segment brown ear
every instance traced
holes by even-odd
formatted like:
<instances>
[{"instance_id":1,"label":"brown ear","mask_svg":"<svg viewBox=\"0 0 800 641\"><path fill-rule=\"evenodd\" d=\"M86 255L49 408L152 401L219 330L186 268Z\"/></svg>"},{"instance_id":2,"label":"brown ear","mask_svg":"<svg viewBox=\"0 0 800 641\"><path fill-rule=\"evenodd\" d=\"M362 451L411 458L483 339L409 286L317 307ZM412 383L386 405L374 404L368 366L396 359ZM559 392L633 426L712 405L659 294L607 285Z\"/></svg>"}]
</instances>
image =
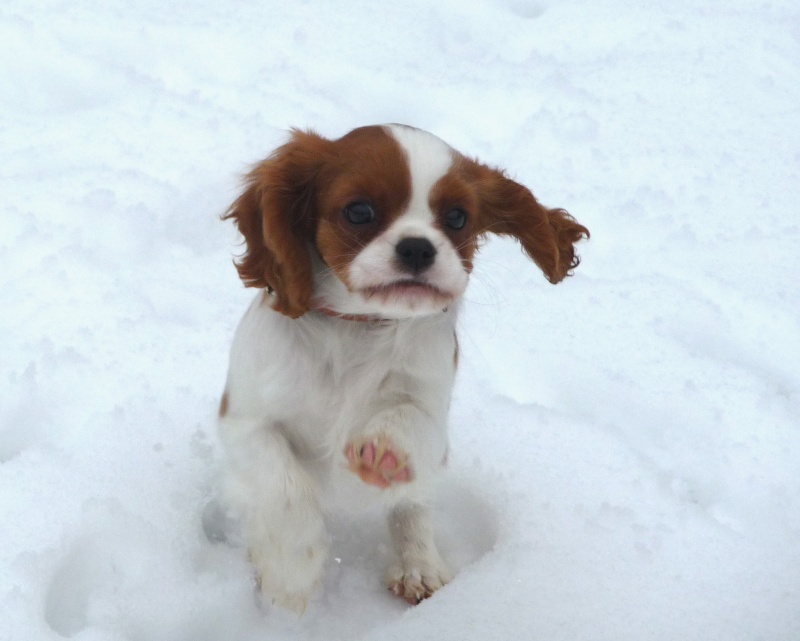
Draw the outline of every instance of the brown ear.
<instances>
[{"instance_id":1,"label":"brown ear","mask_svg":"<svg viewBox=\"0 0 800 641\"><path fill-rule=\"evenodd\" d=\"M578 266L580 259L575 253L574 244L580 240L590 236L588 229L578 223L565 209L547 209L540 204L526 187L506 177L502 171L475 163L471 170L478 174L476 183L480 200L479 234L493 233L514 236L519 240L525 252L542 270L549 281L554 284L571 275L571 270Z\"/></svg>"},{"instance_id":2,"label":"brown ear","mask_svg":"<svg viewBox=\"0 0 800 641\"><path fill-rule=\"evenodd\" d=\"M293 131L290 141L278 149L267 159L256 166L245 178L245 190L224 215L222 219L233 219L245 240L247 250L235 263L241 279L247 287L269 288L275 294L274 309L293 318L299 317L309 309L313 283L313 273L309 245L313 239L316 220L314 209L314 182L325 157L328 141L312 132Z\"/></svg>"}]
</instances>

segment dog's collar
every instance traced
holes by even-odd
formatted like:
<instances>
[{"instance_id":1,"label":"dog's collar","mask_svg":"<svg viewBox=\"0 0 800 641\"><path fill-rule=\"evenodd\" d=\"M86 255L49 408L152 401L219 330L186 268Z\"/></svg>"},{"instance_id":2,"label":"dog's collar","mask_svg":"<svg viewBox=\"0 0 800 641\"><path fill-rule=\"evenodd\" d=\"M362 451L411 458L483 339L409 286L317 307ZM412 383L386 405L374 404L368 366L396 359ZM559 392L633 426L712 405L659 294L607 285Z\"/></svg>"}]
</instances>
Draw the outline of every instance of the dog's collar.
<instances>
[{"instance_id":1,"label":"dog's collar","mask_svg":"<svg viewBox=\"0 0 800 641\"><path fill-rule=\"evenodd\" d=\"M317 299L313 299L311 309L329 317L350 321L383 325L395 322L399 320L395 318L385 318L380 316L367 314L355 314L339 312L327 306ZM271 286L267 286L266 292L269 297L275 296L275 291ZM442 313L447 313L448 307L442 308Z\"/></svg>"},{"instance_id":2,"label":"dog's collar","mask_svg":"<svg viewBox=\"0 0 800 641\"><path fill-rule=\"evenodd\" d=\"M379 325L386 325L397 322L401 319L395 318L386 318L378 315L349 313L340 312L326 305L322 302L318 300L312 300L312 310L320 313L326 316L343 320L364 323L369 323ZM448 312L448 307L442 308L442 313Z\"/></svg>"},{"instance_id":3,"label":"dog's collar","mask_svg":"<svg viewBox=\"0 0 800 641\"><path fill-rule=\"evenodd\" d=\"M384 324L392 322L396 320L368 314L357 314L343 313L321 304L314 303L312 309L322 314L333 318L337 318L343 320L358 322Z\"/></svg>"}]
</instances>

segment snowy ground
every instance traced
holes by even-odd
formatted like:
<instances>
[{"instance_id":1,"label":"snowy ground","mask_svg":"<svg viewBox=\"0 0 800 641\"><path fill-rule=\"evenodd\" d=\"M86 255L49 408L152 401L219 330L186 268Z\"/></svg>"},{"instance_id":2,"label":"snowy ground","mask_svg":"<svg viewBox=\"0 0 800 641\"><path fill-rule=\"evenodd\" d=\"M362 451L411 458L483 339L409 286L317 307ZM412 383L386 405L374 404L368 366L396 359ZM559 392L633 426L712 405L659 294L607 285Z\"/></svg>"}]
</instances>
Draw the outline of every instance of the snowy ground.
<instances>
[{"instance_id":1,"label":"snowy ground","mask_svg":"<svg viewBox=\"0 0 800 641\"><path fill-rule=\"evenodd\" d=\"M0 7L0 625L0 640L242 641L260 639L538 639L549 641L797 641L800 637L800 292L800 11L793 0L689 1L626 3L611 0L183 3L6 0ZM230 262L238 238L218 217L236 194L238 174L281 141L287 126L313 126L329 137L374 122L405 122L433 131L461 150L509 169L547 204L566 207L593 232L575 277L552 288L511 242L492 241L482 252L461 322L462 359L451 418L453 455L440 497L440 539L459 575L447 588L414 609L383 591L378 579L388 554L380 519L332 521L333 555L324 588L302 618L258 608L243 551L209 542L200 523L219 455L213 422L232 332L249 299Z\"/></svg>"}]
</instances>

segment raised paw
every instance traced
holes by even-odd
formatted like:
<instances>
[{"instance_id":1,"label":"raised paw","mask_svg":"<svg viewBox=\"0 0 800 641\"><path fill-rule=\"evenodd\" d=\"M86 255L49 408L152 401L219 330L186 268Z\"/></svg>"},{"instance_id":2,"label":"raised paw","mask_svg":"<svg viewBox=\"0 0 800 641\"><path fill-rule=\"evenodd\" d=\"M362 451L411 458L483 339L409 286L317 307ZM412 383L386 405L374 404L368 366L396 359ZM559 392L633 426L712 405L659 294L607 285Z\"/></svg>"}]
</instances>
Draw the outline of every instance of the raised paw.
<instances>
[{"instance_id":1,"label":"raised paw","mask_svg":"<svg viewBox=\"0 0 800 641\"><path fill-rule=\"evenodd\" d=\"M395 447L387 437L381 435L375 438L353 441L347 445L344 452L349 464L349 468L361 478L364 482L384 489L395 483L403 483L408 482L413 478L406 455Z\"/></svg>"}]
</instances>

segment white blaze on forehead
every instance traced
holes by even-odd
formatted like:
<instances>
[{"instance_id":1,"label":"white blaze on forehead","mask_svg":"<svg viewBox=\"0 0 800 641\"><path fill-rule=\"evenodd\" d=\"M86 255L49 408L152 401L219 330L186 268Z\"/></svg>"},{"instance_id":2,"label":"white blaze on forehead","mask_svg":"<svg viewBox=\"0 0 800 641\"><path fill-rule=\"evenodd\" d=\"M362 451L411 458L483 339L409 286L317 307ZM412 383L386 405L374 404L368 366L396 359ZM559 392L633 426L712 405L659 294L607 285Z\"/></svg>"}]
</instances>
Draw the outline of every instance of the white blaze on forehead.
<instances>
[{"instance_id":1,"label":"white blaze on forehead","mask_svg":"<svg viewBox=\"0 0 800 641\"><path fill-rule=\"evenodd\" d=\"M415 128L398 125L386 125L385 129L395 138L407 156L411 178L411 197L407 211L401 216L404 221L415 220L430 225L434 220L434 215L429 206L428 199L432 188L451 168L453 161L453 151L445 142L432 134Z\"/></svg>"}]
</instances>

